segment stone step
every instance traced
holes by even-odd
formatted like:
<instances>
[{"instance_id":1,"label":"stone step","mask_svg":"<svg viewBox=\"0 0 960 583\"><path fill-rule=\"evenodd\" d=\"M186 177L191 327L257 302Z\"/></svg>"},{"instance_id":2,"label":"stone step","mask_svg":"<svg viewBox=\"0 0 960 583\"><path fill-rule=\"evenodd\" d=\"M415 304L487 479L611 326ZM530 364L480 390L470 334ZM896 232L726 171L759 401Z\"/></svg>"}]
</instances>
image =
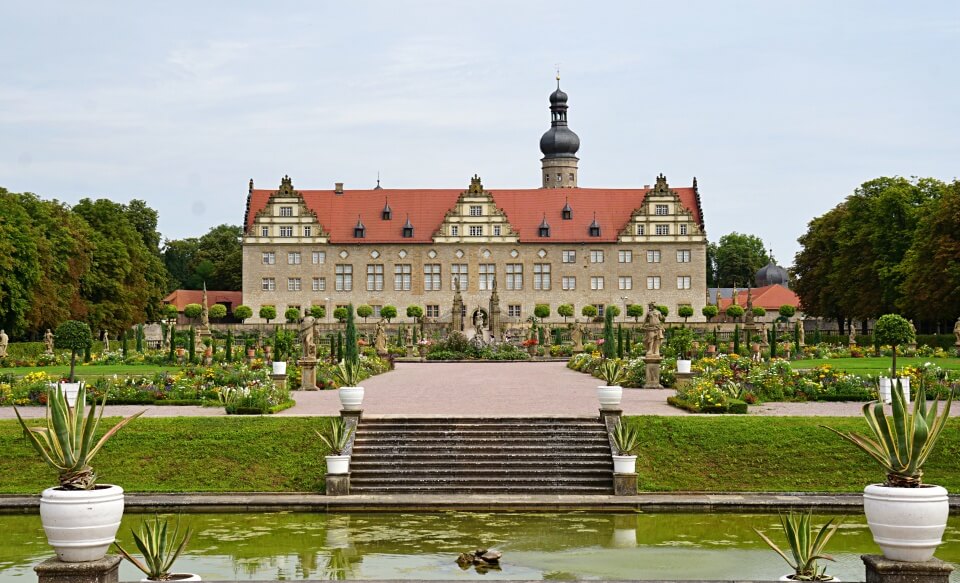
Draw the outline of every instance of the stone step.
<instances>
[{"instance_id":1,"label":"stone step","mask_svg":"<svg viewBox=\"0 0 960 583\"><path fill-rule=\"evenodd\" d=\"M369 428L361 426L357 435L411 435L442 436L452 434L472 435L477 434L500 434L514 436L545 435L594 435L603 436L607 435L602 427L596 426L581 428L572 427L546 428L508 426L502 427L483 427L479 426L459 427L435 426L394 428Z\"/></svg>"},{"instance_id":2,"label":"stone step","mask_svg":"<svg viewBox=\"0 0 960 583\"><path fill-rule=\"evenodd\" d=\"M399 457L395 460L390 457L385 457L379 453L361 451L352 453L351 465L368 463L385 464L391 467L400 464L431 464L443 463L486 464L499 463L522 464L551 464L562 463L568 465L591 464L599 463L612 464L612 459L609 452L573 452L558 456L546 456L541 453L513 453L506 456L501 452L469 452L465 454L441 457L431 453L408 453Z\"/></svg>"},{"instance_id":3,"label":"stone step","mask_svg":"<svg viewBox=\"0 0 960 583\"><path fill-rule=\"evenodd\" d=\"M432 447L436 449L447 449L461 447L477 447L500 446L507 448L530 445L562 448L568 450L582 447L609 446L609 441L606 437L592 438L587 437L555 438L547 438L539 437L524 439L508 439L491 436L475 437L454 435L443 439L425 438L418 436L405 437L401 436L375 438L375 439L359 436L354 440L355 448L376 447L394 447L417 446Z\"/></svg>"},{"instance_id":4,"label":"stone step","mask_svg":"<svg viewBox=\"0 0 960 583\"><path fill-rule=\"evenodd\" d=\"M351 473L351 485L410 485L415 484L434 485L460 485L466 487L473 485L515 484L519 485L536 484L581 484L594 485L611 483L611 477L610 472L603 476L575 475L559 477L555 476L542 476L533 474L509 476L464 476L418 475L381 477L383 476L356 476Z\"/></svg>"},{"instance_id":5,"label":"stone step","mask_svg":"<svg viewBox=\"0 0 960 583\"><path fill-rule=\"evenodd\" d=\"M358 494L488 494L554 494L577 495L613 495L613 486L586 486L580 485L557 488L550 488L543 485L526 485L520 486L508 485L463 487L454 485L446 486L436 486L425 488L421 486L415 485L411 486L369 486L351 487L351 493Z\"/></svg>"},{"instance_id":6,"label":"stone step","mask_svg":"<svg viewBox=\"0 0 960 583\"><path fill-rule=\"evenodd\" d=\"M499 444L481 445L457 447L438 447L434 445L400 445L394 446L386 445L366 446L354 449L353 455L364 455L368 454L393 457L402 457L408 455L431 455L437 458L445 459L470 457L476 454L499 454L502 459L510 459L513 454L538 454L547 459L554 459L577 453L595 453L610 456L610 448L606 445L575 447L570 448L550 445L518 445L504 446Z\"/></svg>"},{"instance_id":7,"label":"stone step","mask_svg":"<svg viewBox=\"0 0 960 583\"><path fill-rule=\"evenodd\" d=\"M509 480L516 478L536 477L540 476L551 479L565 478L591 478L595 477L607 479L611 476L612 466L608 468L569 468L547 467L519 468L510 467L460 468L435 467L431 468L420 467L416 468L397 468L392 470L391 475L394 479L403 480L427 478L434 478L455 481L467 480L477 477L493 477L497 476ZM351 466L351 481L355 478L376 478L382 475L379 470L358 468Z\"/></svg>"}]
</instances>

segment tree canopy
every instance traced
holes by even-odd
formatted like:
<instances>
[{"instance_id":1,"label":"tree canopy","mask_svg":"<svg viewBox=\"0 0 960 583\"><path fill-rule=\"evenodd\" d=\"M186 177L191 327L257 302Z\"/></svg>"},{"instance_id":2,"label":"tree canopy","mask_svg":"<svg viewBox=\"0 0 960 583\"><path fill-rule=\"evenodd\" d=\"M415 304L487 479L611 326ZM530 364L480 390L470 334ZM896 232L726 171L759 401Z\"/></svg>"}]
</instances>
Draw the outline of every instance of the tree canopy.
<instances>
[{"instance_id":1,"label":"tree canopy","mask_svg":"<svg viewBox=\"0 0 960 583\"><path fill-rule=\"evenodd\" d=\"M733 232L721 237L717 244L710 244L708 251L708 259L712 258L716 272L716 278L713 284L722 287L744 287L753 282L756 272L769 262L770 258L761 239L756 236Z\"/></svg>"}]
</instances>

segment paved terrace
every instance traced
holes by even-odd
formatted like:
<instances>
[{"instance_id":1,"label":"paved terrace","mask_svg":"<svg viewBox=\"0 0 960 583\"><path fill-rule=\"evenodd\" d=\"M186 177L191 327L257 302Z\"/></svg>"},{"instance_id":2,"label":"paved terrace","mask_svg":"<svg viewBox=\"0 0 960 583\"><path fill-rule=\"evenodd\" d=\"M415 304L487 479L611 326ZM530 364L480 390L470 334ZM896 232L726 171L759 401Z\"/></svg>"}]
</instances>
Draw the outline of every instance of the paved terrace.
<instances>
[{"instance_id":1,"label":"paved terrace","mask_svg":"<svg viewBox=\"0 0 960 583\"><path fill-rule=\"evenodd\" d=\"M428 362L424 363L398 363L395 370L366 380L363 384L365 388L364 414L375 416L540 416L594 416L599 408L594 390L601 381L588 375L567 369L563 362L465 363ZM859 416L862 403L772 403L750 408L750 415L791 416ZM626 415L654 415L673 416L690 414L668 405L666 400L673 390L624 389L622 407ZM340 407L337 391L295 392L296 406L278 414L282 416L329 416L338 414ZM108 406L106 415L128 415L146 408L146 417L203 416L225 415L223 408L166 406ZM21 412L26 417L43 417L45 410L39 407L26 407ZM15 418L12 407L0 408L0 419ZM960 416L960 406L952 408L951 416Z\"/></svg>"}]
</instances>

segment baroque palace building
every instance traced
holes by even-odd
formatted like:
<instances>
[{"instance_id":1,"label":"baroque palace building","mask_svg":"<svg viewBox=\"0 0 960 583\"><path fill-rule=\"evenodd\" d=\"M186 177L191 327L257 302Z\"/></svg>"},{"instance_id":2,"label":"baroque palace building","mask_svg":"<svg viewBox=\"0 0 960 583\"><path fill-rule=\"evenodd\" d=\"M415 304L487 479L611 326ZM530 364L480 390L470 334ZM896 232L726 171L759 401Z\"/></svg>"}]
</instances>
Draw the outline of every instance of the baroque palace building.
<instances>
[{"instance_id":1,"label":"baroque palace building","mask_svg":"<svg viewBox=\"0 0 960 583\"><path fill-rule=\"evenodd\" d=\"M530 189L486 189L476 175L465 189L381 189L347 190L339 183L331 190L296 190L287 176L276 190L255 189L251 179L247 198L243 244L243 303L253 308L255 323L260 306L275 305L279 319L288 307L324 306L328 323L336 306L370 304L376 317L384 304L396 306L402 318L408 305L422 305L428 320L451 323L452 297L459 282L466 322L478 309L486 313L495 286L503 324L522 322L532 315L535 304L550 304L552 322L562 321L555 311L560 304L573 304L577 317L586 303L604 309L653 302L668 306L673 320L680 305L690 305L698 321L706 299L706 236L696 178L690 187L671 188L662 174L651 188L586 188L579 186L577 154L580 142L567 123L567 97L559 88L550 95L551 127L540 139L542 188Z\"/></svg>"}]
</instances>

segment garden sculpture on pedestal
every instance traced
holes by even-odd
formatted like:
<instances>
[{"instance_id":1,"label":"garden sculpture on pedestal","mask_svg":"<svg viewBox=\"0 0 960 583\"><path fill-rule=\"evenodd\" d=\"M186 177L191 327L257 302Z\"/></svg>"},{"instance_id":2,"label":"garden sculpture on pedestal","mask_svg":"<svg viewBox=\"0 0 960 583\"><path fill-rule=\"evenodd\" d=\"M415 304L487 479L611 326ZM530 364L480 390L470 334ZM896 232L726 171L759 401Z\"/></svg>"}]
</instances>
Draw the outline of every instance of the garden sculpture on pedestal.
<instances>
[{"instance_id":1,"label":"garden sculpture on pedestal","mask_svg":"<svg viewBox=\"0 0 960 583\"><path fill-rule=\"evenodd\" d=\"M464 332L463 308L463 304L460 287L460 281L459 277L454 277L454 293L453 304L451 314L451 325L452 331L460 332Z\"/></svg>"},{"instance_id":2,"label":"garden sculpture on pedestal","mask_svg":"<svg viewBox=\"0 0 960 583\"><path fill-rule=\"evenodd\" d=\"M53 354L54 344L54 335L48 327L44 336L45 352L46 354L51 355Z\"/></svg>"},{"instance_id":3,"label":"garden sculpture on pedestal","mask_svg":"<svg viewBox=\"0 0 960 583\"><path fill-rule=\"evenodd\" d=\"M805 346L805 332L802 320L798 324L798 344L801 346ZM958 323L960 323L960 319L958 319Z\"/></svg>"},{"instance_id":4,"label":"garden sculpture on pedestal","mask_svg":"<svg viewBox=\"0 0 960 583\"><path fill-rule=\"evenodd\" d=\"M9 342L9 338L4 330L0 329L0 358L6 358L7 352ZM960 325L960 320L958 320L958 325Z\"/></svg>"},{"instance_id":5,"label":"garden sculpture on pedestal","mask_svg":"<svg viewBox=\"0 0 960 583\"><path fill-rule=\"evenodd\" d=\"M307 316L302 319L300 326L300 338L304 359L315 359L316 355L316 347L314 329L316 320L311 316Z\"/></svg>"},{"instance_id":6,"label":"garden sculpture on pedestal","mask_svg":"<svg viewBox=\"0 0 960 583\"><path fill-rule=\"evenodd\" d=\"M663 315L654 302L650 302L648 308L644 326L645 336L644 343L646 352L644 357L645 367L645 379L644 388L662 388L660 381L660 365L661 361L660 350L664 336L663 327Z\"/></svg>"},{"instance_id":7,"label":"garden sculpture on pedestal","mask_svg":"<svg viewBox=\"0 0 960 583\"><path fill-rule=\"evenodd\" d=\"M573 348L573 352L580 353L578 352L583 352L583 340L584 330L581 324L575 319L574 322L571 334L572 340L574 344Z\"/></svg>"},{"instance_id":8,"label":"garden sculpture on pedestal","mask_svg":"<svg viewBox=\"0 0 960 583\"><path fill-rule=\"evenodd\" d=\"M852 320L850 321L849 330L848 343L850 347L854 347L857 343L856 338L856 331Z\"/></svg>"},{"instance_id":9,"label":"garden sculpture on pedestal","mask_svg":"<svg viewBox=\"0 0 960 583\"><path fill-rule=\"evenodd\" d=\"M387 339L385 331L384 321L381 317L376 326L375 339L374 341L376 353L381 356L388 354L387 343Z\"/></svg>"},{"instance_id":10,"label":"garden sculpture on pedestal","mask_svg":"<svg viewBox=\"0 0 960 583\"><path fill-rule=\"evenodd\" d=\"M491 332L491 338L496 339L500 338L503 331L500 318L501 313L497 288L497 281L494 275L492 282L492 291L489 306L488 319L488 327Z\"/></svg>"},{"instance_id":11,"label":"garden sculpture on pedestal","mask_svg":"<svg viewBox=\"0 0 960 583\"><path fill-rule=\"evenodd\" d=\"M209 312L206 287L204 282L203 286L202 303L202 307L200 325L204 328L209 328Z\"/></svg>"}]
</instances>

